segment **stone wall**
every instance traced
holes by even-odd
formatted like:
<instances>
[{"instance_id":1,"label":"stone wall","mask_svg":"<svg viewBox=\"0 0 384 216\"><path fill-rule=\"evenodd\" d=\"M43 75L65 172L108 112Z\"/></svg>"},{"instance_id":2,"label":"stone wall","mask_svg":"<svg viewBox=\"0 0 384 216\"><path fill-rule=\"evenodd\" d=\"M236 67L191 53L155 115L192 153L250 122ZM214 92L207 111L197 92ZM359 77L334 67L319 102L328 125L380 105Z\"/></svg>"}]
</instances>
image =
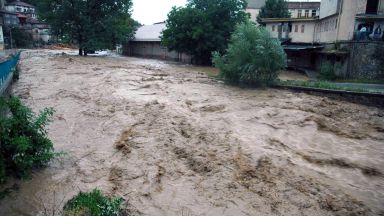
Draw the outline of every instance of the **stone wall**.
<instances>
[{"instance_id":1,"label":"stone wall","mask_svg":"<svg viewBox=\"0 0 384 216\"><path fill-rule=\"evenodd\" d=\"M348 69L346 75L345 73L345 78L352 79L384 79L384 65L374 56L376 49L380 49L384 54L384 42L352 42L340 44L340 48L349 51L348 64Z\"/></svg>"}]
</instances>

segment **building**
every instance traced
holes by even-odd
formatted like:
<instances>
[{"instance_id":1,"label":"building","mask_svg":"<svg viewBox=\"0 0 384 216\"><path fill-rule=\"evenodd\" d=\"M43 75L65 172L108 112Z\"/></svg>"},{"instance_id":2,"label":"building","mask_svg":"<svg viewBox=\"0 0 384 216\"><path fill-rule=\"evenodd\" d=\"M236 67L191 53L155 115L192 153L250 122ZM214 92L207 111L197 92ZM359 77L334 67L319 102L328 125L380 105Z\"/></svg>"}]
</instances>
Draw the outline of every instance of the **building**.
<instances>
[{"instance_id":1,"label":"building","mask_svg":"<svg viewBox=\"0 0 384 216\"><path fill-rule=\"evenodd\" d=\"M5 40L9 47L11 47L11 42L12 32L14 28L22 29L30 35L34 43L34 45L42 43L47 43L51 40L50 31L50 26L47 24L38 20L37 19L36 10L34 6L30 4L17 0L5 4L4 0L0 0L1 7L0 12L0 16L2 19L3 27L4 25Z\"/></svg>"},{"instance_id":2,"label":"building","mask_svg":"<svg viewBox=\"0 0 384 216\"><path fill-rule=\"evenodd\" d=\"M320 10L320 2L315 2L309 1L305 2L295 1L294 2L290 1L291 2L287 2L288 9L291 14L291 18L311 18L319 16ZM265 4L266 0L248 0L248 5L246 11L250 14L251 18L250 19L255 22L256 22L258 14L259 14L261 9Z\"/></svg>"},{"instance_id":3,"label":"building","mask_svg":"<svg viewBox=\"0 0 384 216\"><path fill-rule=\"evenodd\" d=\"M5 4L5 9L6 11L24 15L28 17L34 18L38 18L36 16L36 10L34 6L27 3L23 2L19 0L15 0L15 1Z\"/></svg>"},{"instance_id":4,"label":"building","mask_svg":"<svg viewBox=\"0 0 384 216\"><path fill-rule=\"evenodd\" d=\"M320 13L320 2L312 2L310 1L306 2L302 2L296 1L298 2L287 2L288 6L288 9L291 15L291 18L311 18L318 17Z\"/></svg>"},{"instance_id":5,"label":"building","mask_svg":"<svg viewBox=\"0 0 384 216\"><path fill-rule=\"evenodd\" d=\"M12 12L7 11L3 9L0 9L0 16L2 20L1 24L4 26L18 26L19 24L19 19L17 14Z\"/></svg>"},{"instance_id":6,"label":"building","mask_svg":"<svg viewBox=\"0 0 384 216\"><path fill-rule=\"evenodd\" d=\"M259 14L261 9L265 4L266 0L247 0L248 5L246 11L247 12L251 15L250 16L251 21L252 21L256 22L257 18L257 17Z\"/></svg>"},{"instance_id":7,"label":"building","mask_svg":"<svg viewBox=\"0 0 384 216\"><path fill-rule=\"evenodd\" d=\"M327 1L322 1L321 5L319 21L316 27L316 35L315 42L322 43L333 43L339 41L363 40L370 39L375 39L380 40L382 33L380 34L373 35L374 31L379 27L384 27L384 0L329 0ZM359 32L365 27L366 32Z\"/></svg>"},{"instance_id":8,"label":"building","mask_svg":"<svg viewBox=\"0 0 384 216\"><path fill-rule=\"evenodd\" d=\"M319 16L307 18L308 17L283 18L271 18L263 19L262 23L269 31L273 37L280 39L288 57L288 66L306 71L318 71L323 63L327 62L333 65L338 76L349 78L375 78L383 76L382 67L375 60L371 58L377 47L384 47L384 30L384 0L321 0Z\"/></svg>"},{"instance_id":9,"label":"building","mask_svg":"<svg viewBox=\"0 0 384 216\"><path fill-rule=\"evenodd\" d=\"M50 27L49 25L45 23L40 21L33 18L26 18L25 22L21 22L20 28L26 31L32 35L32 37L33 41L38 42L48 43L49 42L51 38L50 31Z\"/></svg>"},{"instance_id":10,"label":"building","mask_svg":"<svg viewBox=\"0 0 384 216\"><path fill-rule=\"evenodd\" d=\"M271 33L272 37L280 39L282 41L289 41L292 43L314 43L315 33L315 28L318 20L315 16L314 18L310 17L308 18L275 18L263 19L262 23L267 29Z\"/></svg>"},{"instance_id":11,"label":"building","mask_svg":"<svg viewBox=\"0 0 384 216\"><path fill-rule=\"evenodd\" d=\"M127 43L123 45L123 54L125 55L132 56L149 58L153 58L165 60L177 61L187 63L191 63L191 57L188 55L169 50L161 45L161 33L166 27L165 21L160 23L156 23L152 25L148 25L142 26L137 30L133 39Z\"/></svg>"}]
</instances>

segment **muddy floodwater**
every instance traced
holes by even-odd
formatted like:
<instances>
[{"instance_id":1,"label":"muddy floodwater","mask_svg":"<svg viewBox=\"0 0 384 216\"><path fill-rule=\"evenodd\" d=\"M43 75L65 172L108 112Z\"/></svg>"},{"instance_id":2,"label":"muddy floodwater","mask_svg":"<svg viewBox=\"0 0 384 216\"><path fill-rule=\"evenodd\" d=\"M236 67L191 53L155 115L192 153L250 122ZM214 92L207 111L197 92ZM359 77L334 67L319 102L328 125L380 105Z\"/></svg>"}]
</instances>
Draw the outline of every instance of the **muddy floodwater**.
<instances>
[{"instance_id":1,"label":"muddy floodwater","mask_svg":"<svg viewBox=\"0 0 384 216\"><path fill-rule=\"evenodd\" d=\"M113 56L99 57L77 57L74 51L35 50L22 52L20 80L13 86L13 94L18 96L35 111L52 106L56 111L53 122L48 128L56 150L65 154L50 164L47 168L35 171L30 181L9 181L16 184L18 189L0 203L0 215L20 215L57 214L65 202L80 191L87 191L98 188L109 195L124 197L123 207L135 215L220 215L384 215L384 113L382 109L307 94L275 89L249 89L230 86L207 76L210 68L196 67L151 60Z\"/></svg>"}]
</instances>

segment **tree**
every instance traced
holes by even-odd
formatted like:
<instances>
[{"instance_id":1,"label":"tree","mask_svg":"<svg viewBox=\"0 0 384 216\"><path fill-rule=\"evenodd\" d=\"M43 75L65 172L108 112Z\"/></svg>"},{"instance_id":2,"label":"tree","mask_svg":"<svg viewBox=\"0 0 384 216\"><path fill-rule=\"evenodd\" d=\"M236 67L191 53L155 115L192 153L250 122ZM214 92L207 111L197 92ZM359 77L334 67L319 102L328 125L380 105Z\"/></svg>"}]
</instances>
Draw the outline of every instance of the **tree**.
<instances>
[{"instance_id":1,"label":"tree","mask_svg":"<svg viewBox=\"0 0 384 216\"><path fill-rule=\"evenodd\" d=\"M280 43L277 39L273 39L265 28L261 26L257 27L248 21L239 25L238 25L232 36L225 54L214 53L213 61L214 65L220 69L220 75L226 80L233 83L240 83L256 85L267 85L273 83L276 79L278 75L278 71L286 66L286 55Z\"/></svg>"},{"instance_id":2,"label":"tree","mask_svg":"<svg viewBox=\"0 0 384 216\"><path fill-rule=\"evenodd\" d=\"M47 22L51 25L53 34L61 38L67 38L78 43L80 55L87 55L88 50L93 50L111 48L117 43L123 42L131 38L138 24L131 17L132 0L116 0L112 1L108 0L42 0L37 4L39 11L39 16L42 20Z\"/></svg>"},{"instance_id":3,"label":"tree","mask_svg":"<svg viewBox=\"0 0 384 216\"><path fill-rule=\"evenodd\" d=\"M259 14L257 18L257 20L260 24L262 18L288 18L292 16L288 10L288 6L286 1L284 0L267 0L265 4L266 5L262 7Z\"/></svg>"},{"instance_id":4,"label":"tree","mask_svg":"<svg viewBox=\"0 0 384 216\"><path fill-rule=\"evenodd\" d=\"M221 52L225 50L231 33L234 29L237 23L241 23L249 18L245 11L247 4L245 0L189 0L186 7L173 8L169 14L166 24L167 28L162 33L162 44L166 46L170 50L174 50L178 52L185 53L192 55L196 63L201 64L211 64L211 54L213 51L217 51Z\"/></svg>"}]
</instances>

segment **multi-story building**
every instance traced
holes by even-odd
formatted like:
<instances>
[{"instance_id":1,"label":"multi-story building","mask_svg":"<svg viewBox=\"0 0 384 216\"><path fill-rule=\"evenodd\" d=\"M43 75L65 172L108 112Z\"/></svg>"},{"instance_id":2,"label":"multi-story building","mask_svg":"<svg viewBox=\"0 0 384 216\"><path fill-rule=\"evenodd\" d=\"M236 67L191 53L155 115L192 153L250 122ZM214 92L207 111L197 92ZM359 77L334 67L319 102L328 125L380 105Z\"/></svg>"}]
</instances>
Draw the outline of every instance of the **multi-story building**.
<instances>
[{"instance_id":1,"label":"multi-story building","mask_svg":"<svg viewBox=\"0 0 384 216\"><path fill-rule=\"evenodd\" d=\"M5 4L4 0L0 0L1 7L0 12L0 16L2 19L5 32L5 39L8 45L11 43L12 31L15 27L21 29L30 34L34 42L48 42L50 39L50 26L43 22L37 20L36 10L34 6L30 4L17 0Z\"/></svg>"},{"instance_id":2,"label":"multi-story building","mask_svg":"<svg viewBox=\"0 0 384 216\"><path fill-rule=\"evenodd\" d=\"M320 2L314 2L308 1L310 2L303 2L298 1L294 2L287 2L289 13L290 11L291 17L292 18L313 18L319 16L320 10Z\"/></svg>"},{"instance_id":3,"label":"multi-story building","mask_svg":"<svg viewBox=\"0 0 384 216\"><path fill-rule=\"evenodd\" d=\"M263 19L262 23L270 32L272 36L281 40L288 57L288 65L292 67L315 71L319 69L324 61L328 61L335 66L340 76L365 78L370 77L377 77L380 72L382 66L375 65L375 61L367 57L372 55L376 48L384 45L381 41L384 41L384 0L321 0L319 16L313 17L271 18Z\"/></svg>"},{"instance_id":4,"label":"multi-story building","mask_svg":"<svg viewBox=\"0 0 384 216\"><path fill-rule=\"evenodd\" d=\"M384 19L384 0L323 0L321 4L319 16L313 17L274 18L263 19L263 23L273 36L280 39L285 40L289 39L292 43L334 43L340 41L363 40L382 40L383 38Z\"/></svg>"},{"instance_id":5,"label":"multi-story building","mask_svg":"<svg viewBox=\"0 0 384 216\"><path fill-rule=\"evenodd\" d=\"M321 43L331 43L339 41L364 40L370 39L375 40L381 40L383 35L382 30L379 35L380 28L384 27L384 0L330 0L326 1L322 1L319 20L315 29L315 34L316 36L314 42Z\"/></svg>"},{"instance_id":6,"label":"multi-story building","mask_svg":"<svg viewBox=\"0 0 384 216\"><path fill-rule=\"evenodd\" d=\"M6 11L15 13L22 14L28 17L35 18L36 18L36 10L34 6L30 4L23 2L19 0L18 0L5 4L5 9Z\"/></svg>"}]
</instances>

